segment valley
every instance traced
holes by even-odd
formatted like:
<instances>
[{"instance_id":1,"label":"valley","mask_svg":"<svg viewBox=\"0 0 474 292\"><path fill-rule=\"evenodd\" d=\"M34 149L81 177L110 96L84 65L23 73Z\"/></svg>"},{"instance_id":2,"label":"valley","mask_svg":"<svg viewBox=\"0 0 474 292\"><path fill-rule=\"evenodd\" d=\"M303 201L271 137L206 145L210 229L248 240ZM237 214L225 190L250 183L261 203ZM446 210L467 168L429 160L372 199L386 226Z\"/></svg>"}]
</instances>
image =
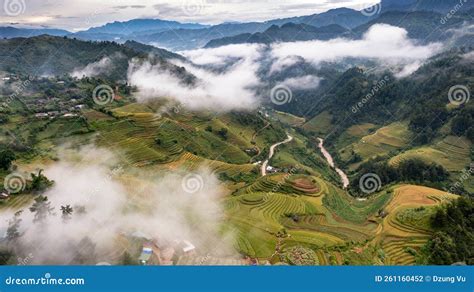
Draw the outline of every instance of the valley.
<instances>
[{"instance_id":1,"label":"valley","mask_svg":"<svg viewBox=\"0 0 474 292\"><path fill-rule=\"evenodd\" d=\"M348 176L340 169L336 167L335 168L334 160L330 153L324 148L324 140L320 138L318 138L319 142L318 146L321 151L321 152L327 161L331 168L332 167L336 171L341 178L341 181L344 189L346 189L349 185L350 184Z\"/></svg>"},{"instance_id":2,"label":"valley","mask_svg":"<svg viewBox=\"0 0 474 292\"><path fill-rule=\"evenodd\" d=\"M446 20L442 19L452 6L434 1L412 0L403 3L385 0L371 8L377 13L341 7L315 14L247 22L232 21L213 24L157 19L129 19L76 30L0 28L0 183L0 262L4 265L19 265L18 259L28 259L27 265L241 265L361 265L474 265L473 212L474 107L471 96L474 80L474 52L472 33L472 5L467 3Z\"/></svg>"}]
</instances>

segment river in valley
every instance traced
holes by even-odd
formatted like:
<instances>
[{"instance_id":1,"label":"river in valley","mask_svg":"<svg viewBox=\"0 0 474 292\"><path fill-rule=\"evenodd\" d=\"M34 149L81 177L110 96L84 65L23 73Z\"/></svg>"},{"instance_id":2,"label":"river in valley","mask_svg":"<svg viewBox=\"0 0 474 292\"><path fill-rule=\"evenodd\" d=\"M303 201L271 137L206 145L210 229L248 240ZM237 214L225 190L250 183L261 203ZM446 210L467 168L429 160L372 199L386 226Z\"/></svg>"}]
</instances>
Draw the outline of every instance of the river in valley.
<instances>
[{"instance_id":1,"label":"river in valley","mask_svg":"<svg viewBox=\"0 0 474 292\"><path fill-rule=\"evenodd\" d=\"M320 138L318 138L319 142L318 146L320 150L330 166L332 168L337 172L341 179L342 185L343 183L343 188L346 189L349 185L350 182L348 176L340 169L335 166L334 160L332 156L324 147L324 140Z\"/></svg>"}]
</instances>

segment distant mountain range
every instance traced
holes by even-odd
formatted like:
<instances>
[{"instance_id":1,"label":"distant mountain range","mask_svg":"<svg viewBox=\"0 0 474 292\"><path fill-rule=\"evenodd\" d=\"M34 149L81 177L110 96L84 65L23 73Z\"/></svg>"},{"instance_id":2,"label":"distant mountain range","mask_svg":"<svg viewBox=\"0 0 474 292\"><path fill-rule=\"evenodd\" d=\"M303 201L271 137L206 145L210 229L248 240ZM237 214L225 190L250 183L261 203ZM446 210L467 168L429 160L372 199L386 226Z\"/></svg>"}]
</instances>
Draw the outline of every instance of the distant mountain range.
<instances>
[{"instance_id":1,"label":"distant mountain range","mask_svg":"<svg viewBox=\"0 0 474 292\"><path fill-rule=\"evenodd\" d=\"M82 32L82 33L86 34L88 33L95 34L99 33L103 34L130 35L139 33L143 33L150 34L157 33L163 31L175 29L199 29L208 27L208 25L204 25L195 23L182 23L175 21L171 21L156 19L134 19L129 21L108 23L102 26L98 27L94 27Z\"/></svg>"},{"instance_id":2,"label":"distant mountain range","mask_svg":"<svg viewBox=\"0 0 474 292\"><path fill-rule=\"evenodd\" d=\"M459 26L461 21L472 21L472 14L473 2L469 0L467 2L456 0L384 0L372 8L376 13L370 16L355 10L347 8L333 9L323 13L304 16L278 19L262 22L236 23L225 23L211 26L194 23L186 23L157 19L135 19L128 21L108 23L104 25L75 33L57 29L28 29L9 27L0 27L0 38L30 37L45 34L56 36L67 36L84 40L103 41L115 41L121 43L128 41L133 41L165 48L172 51L179 51L205 47L215 47L228 44L245 43L270 43L274 41L308 40L315 39L323 40L336 37L343 37L351 35L359 36L371 25L378 23L385 23L403 27L408 30L410 37L417 38L436 38L436 34L432 36L426 36L435 30L445 31L450 28ZM445 13L454 9L456 13L448 18L450 25L440 26L440 21Z\"/></svg>"},{"instance_id":3,"label":"distant mountain range","mask_svg":"<svg viewBox=\"0 0 474 292\"><path fill-rule=\"evenodd\" d=\"M252 34L253 33L263 32L273 26L280 26L287 23L304 24L313 26L317 28L333 25L337 25L347 29L351 29L373 19L364 15L358 11L346 8L335 9L319 14L297 17L278 19L262 22L236 23L226 23L210 26L192 23L182 23L157 19L135 19L130 21L109 23L99 27L94 27L87 30L75 33L71 33L64 31L57 32L53 34L43 30L39 30L34 33L31 31L21 31L15 35L4 33L0 31L0 37L5 38L35 36L33 35L47 34L73 37L85 40L104 40L122 42L132 40L148 44L152 44L175 51L191 49L202 47L212 40L226 37L230 37L246 33Z\"/></svg>"},{"instance_id":4,"label":"distant mountain range","mask_svg":"<svg viewBox=\"0 0 474 292\"><path fill-rule=\"evenodd\" d=\"M335 24L322 27L315 27L310 25L289 23L285 24L280 27L275 25L263 32L241 34L234 36L215 39L206 44L206 48L216 47L233 44L252 43L268 44L275 42L308 41L306 40L326 40L340 37L361 38L364 33L373 25L378 24L388 24L406 29L410 38L417 39L423 42L430 42L444 40L448 40L458 31L466 28L472 21L473 9L466 12L459 13L446 20L445 24L440 26L440 21L444 15L435 12L421 11L410 12L392 11L383 13L378 17L350 30L339 25ZM474 41L470 38L463 38L459 44L462 45L473 45Z\"/></svg>"},{"instance_id":5,"label":"distant mountain range","mask_svg":"<svg viewBox=\"0 0 474 292\"><path fill-rule=\"evenodd\" d=\"M350 30L337 24L334 24L322 27L315 27L310 25L304 24L286 23L280 27L275 24L262 33L258 32L253 34L247 33L225 38L217 39L211 41L205 46L206 48L217 47L231 44L250 43L254 43L269 44L275 42L304 41L311 40L327 40L338 37L350 36L352 34Z\"/></svg>"},{"instance_id":6,"label":"distant mountain range","mask_svg":"<svg viewBox=\"0 0 474 292\"><path fill-rule=\"evenodd\" d=\"M17 28L9 26L5 27L0 27L0 37L3 38L7 38L28 37L32 37L40 35L47 34L53 36L62 36L70 34L68 31L59 29L35 29Z\"/></svg>"}]
</instances>

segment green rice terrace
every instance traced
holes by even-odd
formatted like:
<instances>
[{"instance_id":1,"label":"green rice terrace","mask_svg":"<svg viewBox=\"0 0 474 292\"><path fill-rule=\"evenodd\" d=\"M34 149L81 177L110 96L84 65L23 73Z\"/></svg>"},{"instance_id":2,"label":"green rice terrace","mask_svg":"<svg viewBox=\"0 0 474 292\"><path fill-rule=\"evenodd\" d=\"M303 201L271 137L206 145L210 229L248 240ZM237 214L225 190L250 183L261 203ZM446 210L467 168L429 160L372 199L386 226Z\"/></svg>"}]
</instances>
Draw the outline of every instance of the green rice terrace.
<instances>
[{"instance_id":1,"label":"green rice terrace","mask_svg":"<svg viewBox=\"0 0 474 292\"><path fill-rule=\"evenodd\" d=\"M39 119L29 114L13 112L8 122L2 125L1 142L30 146L28 151L17 150L18 157L15 163L19 170L28 172L54 164L58 159L59 148L66 144L72 149L92 144L112 151L117 154L119 165L127 171L118 176L127 188L134 189L145 181L132 170L146 171L158 175L176 172L190 172L205 168L218 178L224 192L217 198L224 208L219 224L222 234L232 234L232 247L242 256L238 258L201 253L180 257L176 264L187 265L242 265L250 262L284 265L414 265L433 232L430 222L438 207L458 197L447 192L410 183L390 184L365 197L357 198L344 189L336 172L329 165L317 147L316 133L321 134L330 123L329 113L324 113L307 122L301 118L279 112L271 112L270 118L258 112L217 114L189 111L182 108L171 110L169 105L161 102L136 103L132 100L122 100L106 107L91 106L82 110L72 118ZM428 146L410 148L410 131L405 123L395 123L383 126L367 123L348 127L336 143L339 150L338 159L345 161L355 152L362 160L348 166L348 171L355 171L357 166L376 155L384 155L400 151L389 160L395 168L403 160L416 157L428 162L433 161L441 162L449 171L455 171L469 164L471 144L467 139L448 136ZM0 212L13 212L29 207L35 198L31 192L25 191L0 201ZM284 140L290 133L294 139L277 147L264 177L260 171L261 163L267 158L271 145ZM144 208L138 197L130 201L130 208ZM0 177L3 181L8 172L2 170ZM115 251L115 258L121 258L119 251Z\"/></svg>"}]
</instances>

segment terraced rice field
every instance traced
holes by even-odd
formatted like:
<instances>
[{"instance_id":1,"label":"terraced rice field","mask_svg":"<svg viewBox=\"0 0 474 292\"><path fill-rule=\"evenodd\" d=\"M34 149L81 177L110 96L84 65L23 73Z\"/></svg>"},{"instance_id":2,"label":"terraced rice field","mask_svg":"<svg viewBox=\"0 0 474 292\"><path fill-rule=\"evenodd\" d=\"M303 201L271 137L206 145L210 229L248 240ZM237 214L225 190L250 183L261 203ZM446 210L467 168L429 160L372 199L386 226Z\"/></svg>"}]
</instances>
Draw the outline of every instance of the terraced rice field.
<instances>
[{"instance_id":1,"label":"terraced rice field","mask_svg":"<svg viewBox=\"0 0 474 292\"><path fill-rule=\"evenodd\" d=\"M402 160L416 158L421 159L429 163L435 163L443 165L447 170L456 172L461 171L469 165L471 161L470 158L470 154L472 143L467 139L463 137L448 136L446 138L430 147L423 147L407 151L397 156L393 157L389 162L393 165L398 165Z\"/></svg>"},{"instance_id":2,"label":"terraced rice field","mask_svg":"<svg viewBox=\"0 0 474 292\"><path fill-rule=\"evenodd\" d=\"M418 251L421 247L425 245L427 241L427 237L395 238L397 237L387 238L382 246L385 252L386 257L385 262L386 265L411 265L415 264L415 256L409 251Z\"/></svg>"},{"instance_id":3,"label":"terraced rice field","mask_svg":"<svg viewBox=\"0 0 474 292\"><path fill-rule=\"evenodd\" d=\"M408 129L408 125L404 123L394 123L379 129L373 134L361 138L360 141L350 146L350 149L344 149L345 152L350 152L351 149L365 160L375 156L387 154L391 151L400 149L408 145L411 140L411 133Z\"/></svg>"},{"instance_id":4,"label":"terraced rice field","mask_svg":"<svg viewBox=\"0 0 474 292\"><path fill-rule=\"evenodd\" d=\"M112 148L123 153L122 159L126 159L125 163L135 166L143 166L155 163L162 163L169 162L170 157L166 151L158 148L154 139L156 134L156 133L152 126L156 122L150 115L148 118L149 125L145 127L140 125L146 123L141 120L145 117L140 118L141 122L137 122L134 120L123 120L111 123L101 126L101 133L98 140L99 145Z\"/></svg>"},{"instance_id":5,"label":"terraced rice field","mask_svg":"<svg viewBox=\"0 0 474 292\"><path fill-rule=\"evenodd\" d=\"M332 246L344 243L346 241L364 241L375 233L376 226L371 223L354 224L344 220L327 209L322 203L321 197L294 194L293 192L285 193L271 191L274 186L276 176L268 176L258 180L259 184L251 184L244 193L239 193L226 201L226 207L229 218L230 224L240 232L236 245L241 252L261 258L268 259L275 251L277 244L276 234L285 228L289 236L281 240L281 247L285 248L303 244L317 249L326 246ZM333 186L317 181L321 189L321 196L330 196L329 192L335 192L334 196L340 196ZM326 259L325 261L320 261L326 263L330 261ZM296 177L296 181L302 177Z\"/></svg>"},{"instance_id":6,"label":"terraced rice field","mask_svg":"<svg viewBox=\"0 0 474 292\"><path fill-rule=\"evenodd\" d=\"M304 124L303 128L308 131L317 133L318 134L323 135L328 133L328 129L332 129L332 121L331 123L332 118L331 114L328 112L322 112L322 113L318 115Z\"/></svg>"},{"instance_id":7,"label":"terraced rice field","mask_svg":"<svg viewBox=\"0 0 474 292\"><path fill-rule=\"evenodd\" d=\"M0 211L10 211L14 212L18 211L22 209L28 208L33 201L33 196L31 195L12 195L10 198L0 203Z\"/></svg>"},{"instance_id":8,"label":"terraced rice field","mask_svg":"<svg viewBox=\"0 0 474 292\"><path fill-rule=\"evenodd\" d=\"M276 235L283 227L280 221L286 216L290 214L312 214L317 212L317 208L302 197L276 193L249 193L231 198L227 201L226 205L230 223L237 230L240 235L238 238L236 246L239 250L247 254L263 258L271 256L274 252L277 240ZM311 232L299 231L295 230L292 234L293 238L298 238L312 244L334 244L338 239L330 235L322 235L315 231Z\"/></svg>"},{"instance_id":9,"label":"terraced rice field","mask_svg":"<svg viewBox=\"0 0 474 292\"><path fill-rule=\"evenodd\" d=\"M410 185L403 185L394 188L394 195L392 199L385 209L388 214L383 220L382 225L382 229L375 241L380 243L385 253L385 264L394 265L407 265L415 263L415 254L427 241L431 233L428 220L433 212L435 206L457 197L454 195L430 188Z\"/></svg>"},{"instance_id":10,"label":"terraced rice field","mask_svg":"<svg viewBox=\"0 0 474 292\"><path fill-rule=\"evenodd\" d=\"M362 138L370 134L378 128L378 126L374 124L370 123L365 123L356 125L350 127L339 136L337 140L336 147L338 149L342 149L338 152L343 160L347 160L350 159L351 152L352 148L348 147L350 144L358 142Z\"/></svg>"},{"instance_id":11,"label":"terraced rice field","mask_svg":"<svg viewBox=\"0 0 474 292\"><path fill-rule=\"evenodd\" d=\"M331 185L330 191L324 196L323 201L325 206L340 217L348 221L358 223L362 223L368 220L373 215L384 207L389 201L391 197L389 193L383 193L372 197L366 201L358 201L332 186Z\"/></svg>"},{"instance_id":12,"label":"terraced rice field","mask_svg":"<svg viewBox=\"0 0 474 292\"><path fill-rule=\"evenodd\" d=\"M249 173L257 170L257 166L250 164L245 164L239 165L226 163L221 161L205 159L188 152L184 152L174 161L162 166L172 170L182 169L181 170L193 171L203 167L210 169L214 173L218 175L224 173L229 174L227 175L231 176L237 175L243 173Z\"/></svg>"},{"instance_id":13,"label":"terraced rice field","mask_svg":"<svg viewBox=\"0 0 474 292\"><path fill-rule=\"evenodd\" d=\"M260 178L248 187L244 188L242 192L248 193L261 192L292 194L315 196L321 196L327 189L325 183L319 178L307 176L300 176L302 175L295 176L288 174L278 174L276 175L271 175Z\"/></svg>"}]
</instances>

